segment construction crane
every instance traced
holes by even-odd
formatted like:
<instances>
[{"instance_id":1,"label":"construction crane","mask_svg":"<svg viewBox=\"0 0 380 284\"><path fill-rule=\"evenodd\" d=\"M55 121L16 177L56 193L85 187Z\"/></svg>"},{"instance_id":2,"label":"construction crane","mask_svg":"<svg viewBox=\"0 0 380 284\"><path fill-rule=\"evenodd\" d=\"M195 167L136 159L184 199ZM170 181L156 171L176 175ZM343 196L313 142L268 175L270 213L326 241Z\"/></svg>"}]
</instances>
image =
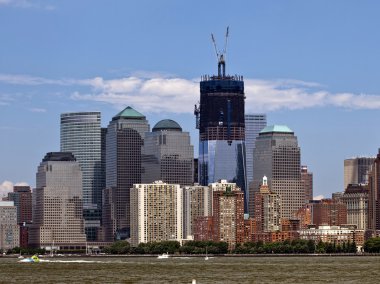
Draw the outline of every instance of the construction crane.
<instances>
[{"instance_id":1,"label":"construction crane","mask_svg":"<svg viewBox=\"0 0 380 284\"><path fill-rule=\"evenodd\" d=\"M229 27L227 27L225 38L225 43L224 47L222 51L218 51L215 39L213 34L211 34L211 36L215 51L218 63L218 76L221 77L225 77L225 56L227 51L227 47L229 32Z\"/></svg>"}]
</instances>

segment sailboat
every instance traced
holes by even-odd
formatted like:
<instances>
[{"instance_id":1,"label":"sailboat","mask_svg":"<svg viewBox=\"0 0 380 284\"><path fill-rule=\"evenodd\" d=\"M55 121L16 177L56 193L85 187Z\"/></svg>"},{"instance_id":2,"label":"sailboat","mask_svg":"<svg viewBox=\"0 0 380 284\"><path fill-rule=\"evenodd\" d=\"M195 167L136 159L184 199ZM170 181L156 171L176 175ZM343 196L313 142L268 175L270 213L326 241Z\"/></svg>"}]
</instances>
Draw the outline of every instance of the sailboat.
<instances>
[{"instance_id":1,"label":"sailboat","mask_svg":"<svg viewBox=\"0 0 380 284\"><path fill-rule=\"evenodd\" d=\"M208 254L207 251L207 246L206 249L206 253L205 260L209 260Z\"/></svg>"}]
</instances>

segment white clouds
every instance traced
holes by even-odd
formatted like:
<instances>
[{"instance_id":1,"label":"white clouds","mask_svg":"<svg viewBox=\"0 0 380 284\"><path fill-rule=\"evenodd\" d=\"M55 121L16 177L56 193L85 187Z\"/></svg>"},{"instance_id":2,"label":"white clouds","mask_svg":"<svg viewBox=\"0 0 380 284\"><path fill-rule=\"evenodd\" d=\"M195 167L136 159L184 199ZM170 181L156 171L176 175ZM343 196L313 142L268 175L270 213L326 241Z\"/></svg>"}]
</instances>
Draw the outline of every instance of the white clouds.
<instances>
[{"instance_id":1,"label":"white clouds","mask_svg":"<svg viewBox=\"0 0 380 284\"><path fill-rule=\"evenodd\" d=\"M53 80L41 77L32 76L28 75L10 74L0 74L0 82L7 83L5 84L22 85L52 85L50 84L57 85L67 85L73 83L72 81L69 82L65 80Z\"/></svg>"},{"instance_id":2,"label":"white clouds","mask_svg":"<svg viewBox=\"0 0 380 284\"><path fill-rule=\"evenodd\" d=\"M13 192L13 187L14 185L23 186L28 186L28 183L24 182L19 182L15 184L13 182L5 180L0 185L0 198L7 196L7 195L9 192Z\"/></svg>"},{"instance_id":3,"label":"white clouds","mask_svg":"<svg viewBox=\"0 0 380 284\"><path fill-rule=\"evenodd\" d=\"M55 6L51 5L45 5L40 2L41 1L25 0L0 0L0 6L10 6L18 8L35 8L47 10L54 10L55 8Z\"/></svg>"},{"instance_id":4,"label":"white clouds","mask_svg":"<svg viewBox=\"0 0 380 284\"><path fill-rule=\"evenodd\" d=\"M43 85L55 85L60 86L60 92L71 93L70 98L74 100L93 101L106 103L114 105L119 109L121 106L130 105L141 111L150 112L192 113L194 104L199 101L199 81L175 77L167 77L154 73L145 73L140 71L131 76L112 79L97 77L86 79L50 79L25 75L18 75L0 74L0 83L18 85L38 86ZM266 112L284 109L292 110L322 107L334 107L350 109L380 109L380 95L345 93L330 93L326 87L314 82L306 82L298 80L281 79L271 80L245 79L246 108L247 112ZM0 104L4 105L10 103L0 96ZM34 109L30 111L42 112L44 109Z\"/></svg>"},{"instance_id":5,"label":"white clouds","mask_svg":"<svg viewBox=\"0 0 380 284\"><path fill-rule=\"evenodd\" d=\"M73 93L71 98L75 100L91 100L109 103L119 107L122 105L131 105L142 111L151 112L162 112L187 113L193 110L194 103L198 100L199 86L197 82L179 78L153 78L147 79L143 78L131 77L109 80L105 80L99 77L89 80L82 80L81 84L87 84L93 88L92 92L82 94L78 92Z\"/></svg>"},{"instance_id":6,"label":"white clouds","mask_svg":"<svg viewBox=\"0 0 380 284\"><path fill-rule=\"evenodd\" d=\"M320 195L313 197L313 200L320 200L324 199L324 195Z\"/></svg>"},{"instance_id":7,"label":"white clouds","mask_svg":"<svg viewBox=\"0 0 380 284\"><path fill-rule=\"evenodd\" d=\"M6 106L10 104L10 102L14 100L10 95L6 94L0 94L0 106Z\"/></svg>"},{"instance_id":8,"label":"white clouds","mask_svg":"<svg viewBox=\"0 0 380 284\"><path fill-rule=\"evenodd\" d=\"M78 100L93 100L113 104L118 106L123 105L131 105L143 111L161 112L159 111L182 113L191 113L195 102L199 101L199 83L195 80L188 80L180 78L147 78L129 77L118 79L108 80L98 77L90 80L81 80L82 84L87 84L93 88L93 91L82 94L76 91L70 98ZM380 109L380 95L368 95L362 94L358 95L350 93L340 94L334 94L327 91L319 84L312 82L305 82L297 80L265 80L245 79L246 110L252 112L265 112L286 109L292 110L319 107L329 106L353 109Z\"/></svg>"},{"instance_id":9,"label":"white clouds","mask_svg":"<svg viewBox=\"0 0 380 284\"><path fill-rule=\"evenodd\" d=\"M47 111L46 109L42 108L30 108L29 111L37 113L43 113Z\"/></svg>"}]
</instances>

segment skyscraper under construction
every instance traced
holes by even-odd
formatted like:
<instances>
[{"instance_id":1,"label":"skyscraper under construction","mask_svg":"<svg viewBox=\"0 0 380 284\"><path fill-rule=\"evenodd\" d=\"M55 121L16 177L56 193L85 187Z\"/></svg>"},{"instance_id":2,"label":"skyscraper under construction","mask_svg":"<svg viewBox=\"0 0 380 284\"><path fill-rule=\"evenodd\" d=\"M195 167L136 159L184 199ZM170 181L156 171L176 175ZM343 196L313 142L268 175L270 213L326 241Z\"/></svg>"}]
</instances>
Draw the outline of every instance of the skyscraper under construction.
<instances>
[{"instance_id":1,"label":"skyscraper under construction","mask_svg":"<svg viewBox=\"0 0 380 284\"><path fill-rule=\"evenodd\" d=\"M218 51L213 36L212 36L218 61L218 74L211 76L206 75L202 77L200 84L200 104L195 106L196 124L199 131L199 181L201 185L207 185L222 179L236 183L245 193L246 185L245 160L245 119L244 102L245 98L243 77L235 75L234 76L226 75L225 69L226 65L225 58L228 35L228 30L227 28L226 39L226 43L223 51Z\"/></svg>"}]
</instances>

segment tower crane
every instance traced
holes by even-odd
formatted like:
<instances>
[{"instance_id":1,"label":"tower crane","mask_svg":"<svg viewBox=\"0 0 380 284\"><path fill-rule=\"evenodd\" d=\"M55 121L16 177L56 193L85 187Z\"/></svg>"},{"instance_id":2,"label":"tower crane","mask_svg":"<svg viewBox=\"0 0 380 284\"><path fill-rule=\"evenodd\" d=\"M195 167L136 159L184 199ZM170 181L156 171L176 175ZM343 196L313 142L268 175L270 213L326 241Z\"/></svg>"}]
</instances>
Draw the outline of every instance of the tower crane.
<instances>
[{"instance_id":1,"label":"tower crane","mask_svg":"<svg viewBox=\"0 0 380 284\"><path fill-rule=\"evenodd\" d=\"M211 36L214 47L218 63L218 76L221 77L225 77L225 58L227 50L227 46L229 33L229 27L227 27L226 31L224 48L223 49L222 51L218 51L214 35L212 33Z\"/></svg>"}]
</instances>

